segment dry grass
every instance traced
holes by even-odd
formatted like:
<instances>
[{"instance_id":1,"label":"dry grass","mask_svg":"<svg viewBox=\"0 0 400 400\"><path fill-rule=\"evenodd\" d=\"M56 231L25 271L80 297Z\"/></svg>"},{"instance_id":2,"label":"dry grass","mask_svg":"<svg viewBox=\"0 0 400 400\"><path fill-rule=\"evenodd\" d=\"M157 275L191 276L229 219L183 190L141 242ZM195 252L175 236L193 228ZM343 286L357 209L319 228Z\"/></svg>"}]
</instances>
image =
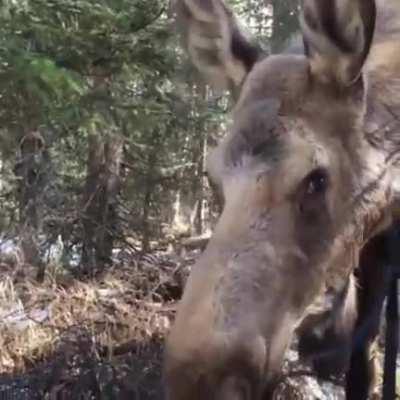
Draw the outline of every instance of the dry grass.
<instances>
[{"instance_id":1,"label":"dry grass","mask_svg":"<svg viewBox=\"0 0 400 400\"><path fill-rule=\"evenodd\" d=\"M66 274L49 273L43 283L39 284L34 279L36 269L25 266L18 268L0 265L0 397L11 392L12 398L33 400L38 399L125 399L158 400L162 398L161 377L162 340L169 328L174 307L167 306L165 301L177 287L181 287L186 275L180 263L163 268L149 265L119 266L109 270L101 276L83 281ZM302 400L314 398L320 389L316 380L304 373L292 374L288 368L286 381L279 387L277 398ZM320 398L338 399L342 398L341 388L326 384ZM26 398L18 394L23 390L29 393Z\"/></svg>"},{"instance_id":2,"label":"dry grass","mask_svg":"<svg viewBox=\"0 0 400 400\"><path fill-rule=\"evenodd\" d=\"M143 393L138 398L157 398L154 383L146 383L149 375L153 381L159 378L162 339L169 327L170 312L157 299L166 280L160 277L148 280L143 291L143 277L145 273L131 267L112 269L98 278L88 279L84 282L67 275L48 275L43 283L39 284L34 280L35 270L25 266L20 270L1 265L0 273L0 395L4 395L4 383L9 377L34 376L38 386L37 397L44 399L56 390L67 390L66 398L82 398L71 389L81 386L82 390L95 396L96 391L117 391L113 398L124 398L121 393ZM32 380L24 383L31 388ZM144 390L140 389L141 384L148 386ZM37 398L32 393L28 399Z\"/></svg>"},{"instance_id":3,"label":"dry grass","mask_svg":"<svg viewBox=\"0 0 400 400\"><path fill-rule=\"evenodd\" d=\"M73 336L75 331L84 330L90 335L93 351L106 353L111 357L114 349L127 342L134 341L139 343L162 337L169 326L169 320L160 303L148 300L137 291L138 276L128 268L122 268L117 271L111 270L100 278L83 282L64 275L57 277L48 276L43 284L37 284L26 270L22 278L16 273L12 273L3 267L0 279L0 339L0 374L22 372L33 365L52 356L62 338L69 335Z\"/></svg>"}]
</instances>

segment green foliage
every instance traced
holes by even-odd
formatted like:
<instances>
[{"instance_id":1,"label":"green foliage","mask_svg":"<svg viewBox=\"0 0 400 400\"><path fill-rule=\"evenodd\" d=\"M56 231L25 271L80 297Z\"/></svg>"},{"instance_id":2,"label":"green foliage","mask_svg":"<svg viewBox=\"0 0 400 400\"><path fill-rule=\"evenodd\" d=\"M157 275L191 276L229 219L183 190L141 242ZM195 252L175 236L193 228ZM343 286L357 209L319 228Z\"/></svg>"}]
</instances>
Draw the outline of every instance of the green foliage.
<instances>
[{"instance_id":1,"label":"green foliage","mask_svg":"<svg viewBox=\"0 0 400 400\"><path fill-rule=\"evenodd\" d=\"M87 175L88 135L99 135L105 143L117 136L125 138L120 197L122 223L125 235L140 234L146 223L152 236L161 236L161 223L171 222L174 216L173 206L178 192L182 194L189 207L193 209L200 181L203 146L206 137L211 144L221 135L229 103L225 96L218 96L203 85L186 61L171 25L169 0L4 0L0 6L0 149L4 163L1 186L14 195L9 197L0 217L10 222L18 207L16 197L18 181L12 172L17 157L21 138L30 130L39 130L45 140L51 161L49 178L43 207L53 220L58 220L58 231L65 230L70 219L75 225L80 213L84 185ZM290 31L295 29L291 19L275 25L275 15L286 19L289 2L272 2L273 10L263 2L252 0L231 0L231 5L268 50L271 36L281 43L287 35L281 26L289 26Z\"/></svg>"}]
</instances>

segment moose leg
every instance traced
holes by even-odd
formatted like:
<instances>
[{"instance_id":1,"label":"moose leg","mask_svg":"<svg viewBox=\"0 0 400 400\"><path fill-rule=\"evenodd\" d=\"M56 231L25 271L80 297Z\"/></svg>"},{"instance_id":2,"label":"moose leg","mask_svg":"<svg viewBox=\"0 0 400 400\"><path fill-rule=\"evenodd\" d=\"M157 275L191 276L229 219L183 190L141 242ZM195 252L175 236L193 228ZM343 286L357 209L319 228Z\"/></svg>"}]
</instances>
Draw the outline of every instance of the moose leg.
<instances>
[{"instance_id":1,"label":"moose leg","mask_svg":"<svg viewBox=\"0 0 400 400\"><path fill-rule=\"evenodd\" d=\"M378 369L376 355L374 349L377 344L377 337L379 333L380 319L385 293L386 257L385 246L386 234L381 234L367 243L362 252L360 259L360 266L357 272L358 286L357 294L358 302L358 315L353 340L353 347L349 369L346 375L346 400L366 400L370 396L377 385Z\"/></svg>"}]
</instances>

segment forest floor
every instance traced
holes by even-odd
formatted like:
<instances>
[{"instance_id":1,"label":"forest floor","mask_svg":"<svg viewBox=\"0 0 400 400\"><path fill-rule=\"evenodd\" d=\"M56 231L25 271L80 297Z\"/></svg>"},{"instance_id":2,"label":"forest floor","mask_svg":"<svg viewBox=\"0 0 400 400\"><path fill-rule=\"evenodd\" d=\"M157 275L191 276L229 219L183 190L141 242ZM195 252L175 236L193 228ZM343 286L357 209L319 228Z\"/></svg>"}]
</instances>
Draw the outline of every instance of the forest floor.
<instances>
[{"instance_id":1,"label":"forest floor","mask_svg":"<svg viewBox=\"0 0 400 400\"><path fill-rule=\"evenodd\" d=\"M27 400L67 400L93 399L104 400L119 399L155 400L162 399L161 370L163 339L170 326L181 290L189 269L198 254L193 252L183 257L178 257L155 264L148 262L140 262L117 265L94 278L78 279L64 272L49 271L44 282L39 285L34 279L36 271L28 266L14 267L0 263L0 399ZM338 400L343 398L343 391L340 382L319 384L304 367L298 364L295 351L290 351L285 366L289 377L280 387L276 399L309 399Z\"/></svg>"}]
</instances>

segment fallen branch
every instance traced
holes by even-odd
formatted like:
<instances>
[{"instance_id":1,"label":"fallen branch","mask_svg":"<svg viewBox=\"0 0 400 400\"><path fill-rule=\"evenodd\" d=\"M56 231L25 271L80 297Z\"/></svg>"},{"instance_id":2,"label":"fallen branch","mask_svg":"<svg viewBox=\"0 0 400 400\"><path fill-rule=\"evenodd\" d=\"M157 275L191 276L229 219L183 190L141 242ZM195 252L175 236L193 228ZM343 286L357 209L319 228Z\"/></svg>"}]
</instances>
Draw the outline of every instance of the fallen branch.
<instances>
[{"instance_id":1,"label":"fallen branch","mask_svg":"<svg viewBox=\"0 0 400 400\"><path fill-rule=\"evenodd\" d=\"M209 235L204 235L202 236L192 237L185 239L181 241L181 245L187 249L191 250L198 249L204 250L211 236Z\"/></svg>"}]
</instances>

